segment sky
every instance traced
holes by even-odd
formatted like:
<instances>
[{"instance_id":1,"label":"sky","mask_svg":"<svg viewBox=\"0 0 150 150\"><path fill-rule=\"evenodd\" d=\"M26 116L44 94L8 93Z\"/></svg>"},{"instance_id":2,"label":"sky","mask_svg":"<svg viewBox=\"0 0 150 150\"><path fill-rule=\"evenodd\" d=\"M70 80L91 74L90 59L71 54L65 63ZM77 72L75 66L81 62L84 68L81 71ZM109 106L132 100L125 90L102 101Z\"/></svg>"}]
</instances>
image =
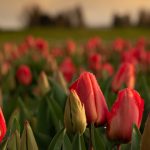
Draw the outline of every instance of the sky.
<instances>
[{"instance_id":1,"label":"sky","mask_svg":"<svg viewBox=\"0 0 150 150\"><path fill-rule=\"evenodd\" d=\"M138 11L142 9L145 9L150 11L150 0L0 0L0 27L5 28L17 29L22 27L23 25L23 21L22 16L24 8L32 5L37 4L41 7L43 11L47 13L54 14L54 15L64 10L70 9L76 6L80 6L82 8L83 12L84 20L87 26L91 27L104 26L109 26L111 23L112 19L112 15L115 13L126 14L130 14L133 21L135 21L137 17Z\"/></svg>"}]
</instances>

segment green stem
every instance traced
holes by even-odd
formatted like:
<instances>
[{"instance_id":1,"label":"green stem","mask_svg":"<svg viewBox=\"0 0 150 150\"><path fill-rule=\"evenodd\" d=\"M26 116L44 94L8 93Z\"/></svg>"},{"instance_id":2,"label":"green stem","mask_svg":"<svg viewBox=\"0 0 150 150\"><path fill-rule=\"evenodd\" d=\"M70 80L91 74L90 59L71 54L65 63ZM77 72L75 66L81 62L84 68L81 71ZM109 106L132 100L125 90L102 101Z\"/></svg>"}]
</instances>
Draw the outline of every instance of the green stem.
<instances>
[{"instance_id":1,"label":"green stem","mask_svg":"<svg viewBox=\"0 0 150 150\"><path fill-rule=\"evenodd\" d=\"M92 137L92 129L90 124L89 129L89 150L93 150Z\"/></svg>"}]
</instances>

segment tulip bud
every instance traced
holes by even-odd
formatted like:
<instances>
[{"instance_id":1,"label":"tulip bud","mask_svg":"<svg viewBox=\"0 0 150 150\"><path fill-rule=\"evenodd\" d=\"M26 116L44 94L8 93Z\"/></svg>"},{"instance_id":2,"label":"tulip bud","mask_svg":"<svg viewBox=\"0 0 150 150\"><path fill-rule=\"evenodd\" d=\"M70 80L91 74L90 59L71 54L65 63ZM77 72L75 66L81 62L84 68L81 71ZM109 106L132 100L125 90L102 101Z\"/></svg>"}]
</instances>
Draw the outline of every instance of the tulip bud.
<instances>
[{"instance_id":1,"label":"tulip bud","mask_svg":"<svg viewBox=\"0 0 150 150\"><path fill-rule=\"evenodd\" d=\"M134 64L130 63L123 63L119 68L114 78L112 83L112 87L113 91L118 91L121 87L124 83L125 84L127 88L131 88L133 89L135 85L135 69Z\"/></svg>"},{"instance_id":2,"label":"tulip bud","mask_svg":"<svg viewBox=\"0 0 150 150\"><path fill-rule=\"evenodd\" d=\"M101 61L102 59L100 54L96 53L90 55L88 60L89 66L89 68L95 72L96 73L100 70L101 66Z\"/></svg>"},{"instance_id":3,"label":"tulip bud","mask_svg":"<svg viewBox=\"0 0 150 150\"><path fill-rule=\"evenodd\" d=\"M82 134L85 131L86 127L86 118L84 106L81 102L77 94L74 90L71 90L70 94L66 103L64 117L64 123L66 128L68 132L73 133L78 133Z\"/></svg>"},{"instance_id":4,"label":"tulip bud","mask_svg":"<svg viewBox=\"0 0 150 150\"><path fill-rule=\"evenodd\" d=\"M97 125L102 125L106 123L107 118L107 114L108 110L106 102L103 94L99 86L95 77L92 73L87 72L83 72L77 80L72 84L70 88L71 90L75 90L79 97L81 101L84 105L86 114L87 122L89 124L94 123Z\"/></svg>"},{"instance_id":5,"label":"tulip bud","mask_svg":"<svg viewBox=\"0 0 150 150\"><path fill-rule=\"evenodd\" d=\"M68 40L66 43L66 50L67 54L71 55L75 53L76 49L76 45L74 41L72 40Z\"/></svg>"},{"instance_id":6,"label":"tulip bud","mask_svg":"<svg viewBox=\"0 0 150 150\"><path fill-rule=\"evenodd\" d=\"M76 69L71 59L69 57L65 59L64 60L61 64L60 67L60 71L61 71L63 75L66 80L66 81L70 82L72 80L73 76L75 73Z\"/></svg>"},{"instance_id":7,"label":"tulip bud","mask_svg":"<svg viewBox=\"0 0 150 150\"><path fill-rule=\"evenodd\" d=\"M127 88L122 90L121 90L118 95L117 99L113 105L111 110L108 114L107 119L107 134L109 139L112 140L116 140L120 141L124 143L131 141L132 129L133 124L136 124L139 129L141 123L144 106L144 102L142 98L140 97L139 93L134 90Z\"/></svg>"},{"instance_id":8,"label":"tulip bud","mask_svg":"<svg viewBox=\"0 0 150 150\"><path fill-rule=\"evenodd\" d=\"M40 74L38 82L38 84L40 91L41 94L44 95L48 92L49 92L50 88L50 87L46 73L45 73L43 70Z\"/></svg>"},{"instance_id":9,"label":"tulip bud","mask_svg":"<svg viewBox=\"0 0 150 150\"><path fill-rule=\"evenodd\" d=\"M21 139L20 149L23 150L38 150L38 147L35 140L32 130L29 123L26 121L24 127L24 128Z\"/></svg>"},{"instance_id":10,"label":"tulip bud","mask_svg":"<svg viewBox=\"0 0 150 150\"><path fill-rule=\"evenodd\" d=\"M7 131L6 126L5 119L3 115L3 113L1 109L0 107L0 143L4 137L6 133L6 129Z\"/></svg>"},{"instance_id":11,"label":"tulip bud","mask_svg":"<svg viewBox=\"0 0 150 150\"><path fill-rule=\"evenodd\" d=\"M7 149L10 150L19 150L20 148L20 135L18 131L19 130L16 130L9 139L7 146Z\"/></svg>"},{"instance_id":12,"label":"tulip bud","mask_svg":"<svg viewBox=\"0 0 150 150\"><path fill-rule=\"evenodd\" d=\"M32 74L30 68L26 65L23 65L19 66L19 67L16 73L16 77L19 83L26 86L31 84L32 80Z\"/></svg>"},{"instance_id":13,"label":"tulip bud","mask_svg":"<svg viewBox=\"0 0 150 150\"><path fill-rule=\"evenodd\" d=\"M67 83L66 80L64 78L63 74L58 70L56 70L55 74L55 78L62 88L67 95L68 93Z\"/></svg>"}]
</instances>

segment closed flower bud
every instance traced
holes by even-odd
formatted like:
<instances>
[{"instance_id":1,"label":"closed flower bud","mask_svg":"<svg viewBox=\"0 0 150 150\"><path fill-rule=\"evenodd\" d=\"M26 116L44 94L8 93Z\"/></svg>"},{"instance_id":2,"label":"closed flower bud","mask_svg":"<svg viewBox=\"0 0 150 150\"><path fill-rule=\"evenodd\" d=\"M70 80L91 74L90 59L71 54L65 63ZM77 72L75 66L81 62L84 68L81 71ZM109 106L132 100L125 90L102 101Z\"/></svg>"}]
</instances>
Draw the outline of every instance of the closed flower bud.
<instances>
[{"instance_id":1,"label":"closed flower bud","mask_svg":"<svg viewBox=\"0 0 150 150\"><path fill-rule=\"evenodd\" d=\"M32 81L32 74L30 68L26 65L23 65L19 66L19 67L16 73L16 77L19 83L26 86L30 85Z\"/></svg>"},{"instance_id":2,"label":"closed flower bud","mask_svg":"<svg viewBox=\"0 0 150 150\"><path fill-rule=\"evenodd\" d=\"M107 127L107 134L109 139L112 140L117 140L123 143L129 142L131 140L132 128L133 124L137 124L135 125L139 128L141 123L144 107L144 102L142 98L140 97L139 93L134 90L127 88L122 90L121 90L118 95L117 99L113 105L111 110L108 114L107 121L108 122Z\"/></svg>"},{"instance_id":3,"label":"closed flower bud","mask_svg":"<svg viewBox=\"0 0 150 150\"><path fill-rule=\"evenodd\" d=\"M135 85L135 68L134 64L125 62L126 63L122 63L114 77L112 84L112 90L116 92L117 91L120 89L123 84L128 88L132 88L133 89Z\"/></svg>"},{"instance_id":4,"label":"closed flower bud","mask_svg":"<svg viewBox=\"0 0 150 150\"><path fill-rule=\"evenodd\" d=\"M90 69L96 73L100 70L101 66L101 59L102 61L101 55L97 53L94 53L90 55L88 59L89 67Z\"/></svg>"},{"instance_id":5,"label":"closed flower bud","mask_svg":"<svg viewBox=\"0 0 150 150\"><path fill-rule=\"evenodd\" d=\"M56 70L55 73L55 78L56 80L59 84L66 94L68 94L68 90L67 83L62 73L58 70Z\"/></svg>"},{"instance_id":6,"label":"closed flower bud","mask_svg":"<svg viewBox=\"0 0 150 150\"><path fill-rule=\"evenodd\" d=\"M40 93L43 95L47 93L50 89L50 87L46 73L45 73L43 70L40 74L38 82L39 90L40 88Z\"/></svg>"},{"instance_id":7,"label":"closed flower bud","mask_svg":"<svg viewBox=\"0 0 150 150\"><path fill-rule=\"evenodd\" d=\"M20 146L20 150L38 150L38 147L36 142L35 139L34 135L29 123L28 122L27 120L25 123L23 132L21 138Z\"/></svg>"},{"instance_id":8,"label":"closed flower bud","mask_svg":"<svg viewBox=\"0 0 150 150\"><path fill-rule=\"evenodd\" d=\"M68 57L64 59L60 66L60 68L59 68L62 73L64 77L67 82L71 82L71 81L73 77L76 72L76 69L71 59L71 58Z\"/></svg>"},{"instance_id":9,"label":"closed flower bud","mask_svg":"<svg viewBox=\"0 0 150 150\"><path fill-rule=\"evenodd\" d=\"M81 102L77 94L74 90L71 90L70 94L66 103L64 117L64 123L66 128L68 132L73 133L78 133L82 134L85 131L86 127L86 118L84 106Z\"/></svg>"},{"instance_id":10,"label":"closed flower bud","mask_svg":"<svg viewBox=\"0 0 150 150\"><path fill-rule=\"evenodd\" d=\"M2 109L0 107L0 143L2 141L6 133L7 127L6 129L6 124L5 119L3 115Z\"/></svg>"},{"instance_id":11,"label":"closed flower bud","mask_svg":"<svg viewBox=\"0 0 150 150\"><path fill-rule=\"evenodd\" d=\"M87 122L89 124L94 123L97 125L104 125L106 122L107 118L108 108L106 103L105 98L99 86L95 77L92 73L87 72L83 72L77 80L72 84L70 88L71 90L75 90L79 97L81 101L84 105L86 114Z\"/></svg>"}]
</instances>

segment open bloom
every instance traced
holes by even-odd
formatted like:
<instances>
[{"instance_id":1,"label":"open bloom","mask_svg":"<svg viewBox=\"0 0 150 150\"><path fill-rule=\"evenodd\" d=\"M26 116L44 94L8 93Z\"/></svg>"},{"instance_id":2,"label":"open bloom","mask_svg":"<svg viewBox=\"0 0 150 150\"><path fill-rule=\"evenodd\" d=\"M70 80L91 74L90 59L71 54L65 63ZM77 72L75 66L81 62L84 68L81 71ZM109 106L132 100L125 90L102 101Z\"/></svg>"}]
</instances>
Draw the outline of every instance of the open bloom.
<instances>
[{"instance_id":1,"label":"open bloom","mask_svg":"<svg viewBox=\"0 0 150 150\"><path fill-rule=\"evenodd\" d=\"M19 67L16 73L16 77L19 83L21 83L21 84L26 86L31 84L32 80L32 74L30 68L26 65L23 65L19 66Z\"/></svg>"},{"instance_id":2,"label":"open bloom","mask_svg":"<svg viewBox=\"0 0 150 150\"><path fill-rule=\"evenodd\" d=\"M0 107L0 143L4 137L6 133L7 128L6 127L5 119L3 115L2 109Z\"/></svg>"},{"instance_id":3,"label":"open bloom","mask_svg":"<svg viewBox=\"0 0 150 150\"><path fill-rule=\"evenodd\" d=\"M86 114L87 122L88 124L93 123L94 123L97 125L101 125L105 124L107 116L108 109L107 106L104 96L99 86L95 77L92 73L87 72L83 72L77 80L71 85L70 89L73 90L71 89L75 90L79 97L81 101L84 105Z\"/></svg>"},{"instance_id":4,"label":"open bloom","mask_svg":"<svg viewBox=\"0 0 150 150\"><path fill-rule=\"evenodd\" d=\"M120 89L123 84L127 87L130 88L132 88L133 89L135 85L135 68L134 64L125 62L121 64L117 72L114 77L112 84L112 90L114 91L118 91Z\"/></svg>"},{"instance_id":5,"label":"open bloom","mask_svg":"<svg viewBox=\"0 0 150 150\"><path fill-rule=\"evenodd\" d=\"M144 102L142 98L140 97L139 93L132 89L127 88L122 90L121 90L118 95L117 99L113 105L111 110L108 114L107 119L107 134L109 139L112 140L117 140L122 142L125 143L131 140L132 128L133 124L136 124L139 129L141 123L144 107Z\"/></svg>"}]
</instances>

